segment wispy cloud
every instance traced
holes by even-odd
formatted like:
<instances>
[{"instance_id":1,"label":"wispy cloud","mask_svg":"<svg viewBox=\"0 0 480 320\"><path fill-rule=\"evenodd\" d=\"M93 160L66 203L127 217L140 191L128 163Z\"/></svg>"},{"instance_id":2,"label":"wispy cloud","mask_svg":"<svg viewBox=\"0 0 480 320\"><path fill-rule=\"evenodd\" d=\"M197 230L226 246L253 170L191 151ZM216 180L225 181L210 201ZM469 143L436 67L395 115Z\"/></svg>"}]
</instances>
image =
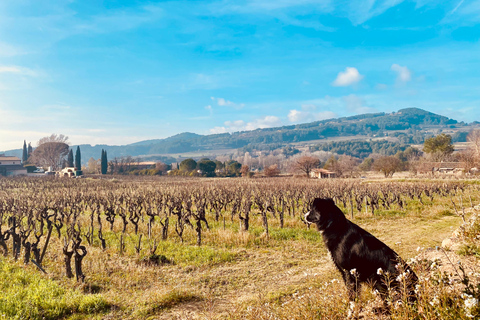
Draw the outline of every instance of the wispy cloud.
<instances>
[{"instance_id":1,"label":"wispy cloud","mask_svg":"<svg viewBox=\"0 0 480 320\"><path fill-rule=\"evenodd\" d=\"M391 67L391 70L396 72L397 73L397 77L396 79L397 83L405 83L411 80L411 76L412 74L410 70L405 66L401 66L397 64L393 64Z\"/></svg>"},{"instance_id":2,"label":"wispy cloud","mask_svg":"<svg viewBox=\"0 0 480 320\"><path fill-rule=\"evenodd\" d=\"M367 106L365 101L363 98L353 94L350 94L352 95L345 96L341 98L345 105L348 111L352 114L358 114L375 112L376 110L375 109L368 106Z\"/></svg>"},{"instance_id":3,"label":"wispy cloud","mask_svg":"<svg viewBox=\"0 0 480 320\"><path fill-rule=\"evenodd\" d=\"M363 79L364 77L365 76L361 75L357 69L353 67L347 67L344 72L339 72L339 73L336 78L332 83L333 86L349 86L357 83Z\"/></svg>"},{"instance_id":4,"label":"wispy cloud","mask_svg":"<svg viewBox=\"0 0 480 320\"><path fill-rule=\"evenodd\" d=\"M235 108L236 109L241 109L246 105L242 103L237 103L227 100L223 98L215 97L211 97L211 100L216 101L218 105L218 106Z\"/></svg>"},{"instance_id":5,"label":"wispy cloud","mask_svg":"<svg viewBox=\"0 0 480 320\"><path fill-rule=\"evenodd\" d=\"M450 15L454 14L464 2L464 0L460 0L458 4L449 12Z\"/></svg>"},{"instance_id":6,"label":"wispy cloud","mask_svg":"<svg viewBox=\"0 0 480 320\"><path fill-rule=\"evenodd\" d=\"M119 10L111 11L101 15L97 15L93 16L89 19L78 21L74 26L74 30L81 33L86 32L106 33L120 31L130 30L138 27L144 24L156 21L163 16L163 10L158 6L150 5L127 10Z\"/></svg>"},{"instance_id":7,"label":"wispy cloud","mask_svg":"<svg viewBox=\"0 0 480 320\"><path fill-rule=\"evenodd\" d=\"M0 74L12 74L28 76L37 76L37 72L34 71L28 68L17 66L0 66Z\"/></svg>"},{"instance_id":8,"label":"wispy cloud","mask_svg":"<svg viewBox=\"0 0 480 320\"><path fill-rule=\"evenodd\" d=\"M242 120L230 121L226 121L222 127L215 127L212 129L210 129L210 133L214 134L230 132L247 131L253 130L261 128L267 128L274 127L282 125L281 119L275 116L267 116L260 118L256 119L250 122L246 122Z\"/></svg>"},{"instance_id":9,"label":"wispy cloud","mask_svg":"<svg viewBox=\"0 0 480 320\"><path fill-rule=\"evenodd\" d=\"M24 53L21 49L12 45L2 42L0 42L0 57L11 57L19 55Z\"/></svg>"},{"instance_id":10,"label":"wispy cloud","mask_svg":"<svg viewBox=\"0 0 480 320\"><path fill-rule=\"evenodd\" d=\"M343 10L342 9L338 10L341 11L346 10L345 14L354 25L359 25L369 20L374 17L382 14L389 9L396 6L405 0L382 0L378 1L366 0L357 0L355 1L349 1Z\"/></svg>"},{"instance_id":11,"label":"wispy cloud","mask_svg":"<svg viewBox=\"0 0 480 320\"><path fill-rule=\"evenodd\" d=\"M334 112L330 111L313 112L309 111L293 109L294 110L290 110L288 116L288 120L292 123L296 123L309 122L321 120L328 119L336 117L336 115Z\"/></svg>"}]
</instances>

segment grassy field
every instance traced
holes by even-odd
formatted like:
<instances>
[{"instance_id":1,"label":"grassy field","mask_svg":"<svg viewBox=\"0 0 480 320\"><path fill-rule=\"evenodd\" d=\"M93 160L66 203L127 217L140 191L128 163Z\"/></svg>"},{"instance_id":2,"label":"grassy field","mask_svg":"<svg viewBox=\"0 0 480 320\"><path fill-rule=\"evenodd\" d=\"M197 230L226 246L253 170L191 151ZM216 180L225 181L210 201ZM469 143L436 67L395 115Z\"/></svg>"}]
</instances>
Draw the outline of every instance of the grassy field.
<instances>
[{"instance_id":1,"label":"grassy field","mask_svg":"<svg viewBox=\"0 0 480 320\"><path fill-rule=\"evenodd\" d=\"M208 217L210 229L204 228L202 246L197 246L195 229L186 227L183 242L175 235L175 229L170 227L168 240L148 239L144 228L136 235L129 229L125 237L125 247L120 251L119 240L120 219L115 221L114 231L104 230L107 247L103 251L98 240L88 248L88 253L83 262L83 270L86 276L84 283L64 277L63 256L53 249L47 251L44 265L47 273L43 274L32 264L25 265L9 256L0 259L0 319L269 319L344 319L350 310L345 288L326 251L319 232L305 224L298 216L286 216L283 229L277 219L269 219L269 235L265 234L260 214L251 215L251 228L242 232L238 218L231 219L228 212L223 212L222 218L218 222ZM388 210L377 210L374 216L369 211L355 212L353 221L379 238L400 254L405 260L423 257L463 224L461 209L466 209L466 220L472 215L471 204L460 206L460 194L449 197L435 197L433 201L426 197L422 201L410 200L403 208L393 207ZM391 317L395 319L469 319L479 316L479 308L465 309L461 286L435 285L439 281L437 269L424 269L420 263L416 272L428 278L423 285L418 309L405 306L395 309ZM365 288L356 310L366 318L374 317L366 313L370 305L375 304L375 295ZM461 193L462 201L467 198L474 206L480 203L476 184ZM53 236L49 248L62 247L62 240ZM160 225L154 223L152 235L161 234ZM441 300L438 304L429 303L434 294ZM457 203L457 213L451 200ZM350 211L346 207L345 212L350 218ZM476 255L475 247L470 254Z\"/></svg>"}]
</instances>

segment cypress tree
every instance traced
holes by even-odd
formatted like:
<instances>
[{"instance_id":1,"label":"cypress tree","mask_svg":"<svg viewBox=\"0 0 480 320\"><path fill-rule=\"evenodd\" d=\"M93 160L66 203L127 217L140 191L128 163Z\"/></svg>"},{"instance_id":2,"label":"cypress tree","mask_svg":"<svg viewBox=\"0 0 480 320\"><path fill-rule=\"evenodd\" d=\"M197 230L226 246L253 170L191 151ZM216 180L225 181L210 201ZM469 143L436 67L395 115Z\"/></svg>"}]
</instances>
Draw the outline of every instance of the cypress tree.
<instances>
[{"instance_id":1,"label":"cypress tree","mask_svg":"<svg viewBox=\"0 0 480 320\"><path fill-rule=\"evenodd\" d=\"M27 159L28 161L28 157L29 159L32 154L33 150L33 149L30 142L29 142L27 150L28 151L27 154Z\"/></svg>"},{"instance_id":2,"label":"cypress tree","mask_svg":"<svg viewBox=\"0 0 480 320\"><path fill-rule=\"evenodd\" d=\"M24 165L27 162L28 158L28 154L26 142L24 139L23 150L22 161Z\"/></svg>"},{"instance_id":3,"label":"cypress tree","mask_svg":"<svg viewBox=\"0 0 480 320\"><path fill-rule=\"evenodd\" d=\"M108 167L107 154L106 150L103 150L102 148L101 161L101 173L106 175Z\"/></svg>"},{"instance_id":4,"label":"cypress tree","mask_svg":"<svg viewBox=\"0 0 480 320\"><path fill-rule=\"evenodd\" d=\"M74 150L70 149L68 155L67 162L67 166L70 167L74 167L74 158L73 151Z\"/></svg>"},{"instance_id":5,"label":"cypress tree","mask_svg":"<svg viewBox=\"0 0 480 320\"><path fill-rule=\"evenodd\" d=\"M78 169L76 170L81 170L81 154L79 146L77 146L75 157L75 167Z\"/></svg>"},{"instance_id":6,"label":"cypress tree","mask_svg":"<svg viewBox=\"0 0 480 320\"><path fill-rule=\"evenodd\" d=\"M105 166L104 164L105 169L105 173L107 173L108 167L108 163L107 152L105 149Z\"/></svg>"}]
</instances>

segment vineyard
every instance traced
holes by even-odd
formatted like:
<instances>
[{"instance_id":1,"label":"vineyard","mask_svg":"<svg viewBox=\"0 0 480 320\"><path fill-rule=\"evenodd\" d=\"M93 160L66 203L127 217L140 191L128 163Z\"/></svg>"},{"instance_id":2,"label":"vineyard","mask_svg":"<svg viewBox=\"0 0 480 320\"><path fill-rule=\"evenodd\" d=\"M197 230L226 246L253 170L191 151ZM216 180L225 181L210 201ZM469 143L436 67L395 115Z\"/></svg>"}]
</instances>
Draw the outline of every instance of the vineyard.
<instances>
[{"instance_id":1,"label":"vineyard","mask_svg":"<svg viewBox=\"0 0 480 320\"><path fill-rule=\"evenodd\" d=\"M72 319L103 318L139 318L268 319L287 318L286 310L291 310L298 319L333 317L343 318L347 309L346 294L342 285L327 281L339 278L328 259L319 233L305 222L303 217L315 197L331 197L349 218L376 234L406 258L414 256L416 247L437 245L467 218L471 209L480 202L477 184L463 181L398 181L322 180L287 178L251 179L123 178L119 179L51 179L39 178L0 179L0 253L4 256L0 261L1 276L17 274L22 279L8 295L0 296L0 318ZM334 305L310 300L307 306L299 296L312 298L330 290L338 292ZM453 306L450 311L458 318L467 317L463 308ZM12 284L2 282L1 286L4 290Z\"/></svg>"}]
</instances>

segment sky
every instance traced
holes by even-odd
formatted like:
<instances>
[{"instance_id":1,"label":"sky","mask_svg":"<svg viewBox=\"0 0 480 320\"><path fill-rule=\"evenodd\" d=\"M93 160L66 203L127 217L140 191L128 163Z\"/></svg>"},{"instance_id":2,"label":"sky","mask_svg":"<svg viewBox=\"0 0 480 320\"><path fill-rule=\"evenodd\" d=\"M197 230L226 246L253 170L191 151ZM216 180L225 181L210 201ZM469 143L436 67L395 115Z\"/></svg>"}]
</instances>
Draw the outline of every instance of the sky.
<instances>
[{"instance_id":1,"label":"sky","mask_svg":"<svg viewBox=\"0 0 480 320\"><path fill-rule=\"evenodd\" d=\"M0 150L21 149L24 139L35 147L38 140L53 133L67 135L71 144L95 144L123 145L143 140L164 138L183 132L206 134L231 132L286 125L372 112L395 112L402 108L417 107L464 122L480 121L480 0L445 1L359 0L352 1L316 0L197 0L193 1L35 0L1 0L0 5Z\"/></svg>"}]
</instances>

